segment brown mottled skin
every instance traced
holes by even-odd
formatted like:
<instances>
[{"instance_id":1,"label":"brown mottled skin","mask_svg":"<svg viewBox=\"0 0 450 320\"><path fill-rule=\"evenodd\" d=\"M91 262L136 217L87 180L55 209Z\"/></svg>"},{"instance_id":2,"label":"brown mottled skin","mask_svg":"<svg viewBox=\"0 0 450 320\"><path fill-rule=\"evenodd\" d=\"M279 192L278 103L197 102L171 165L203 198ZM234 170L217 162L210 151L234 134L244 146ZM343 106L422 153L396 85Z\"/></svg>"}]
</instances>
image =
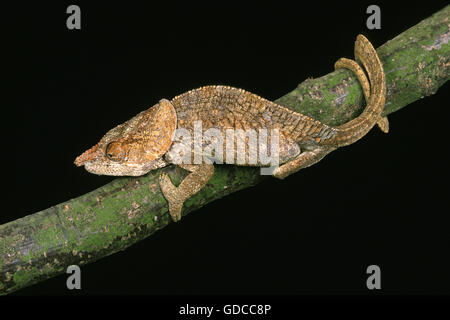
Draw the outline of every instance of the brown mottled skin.
<instances>
[{"instance_id":1,"label":"brown mottled skin","mask_svg":"<svg viewBox=\"0 0 450 320\"><path fill-rule=\"evenodd\" d=\"M377 123L384 132L388 132L388 120L381 117L384 106L386 90L383 67L374 48L364 36L358 35L355 45L355 56L364 66L369 78L355 61L343 58L336 62L335 68L346 68L352 70L357 76L362 86L367 103L366 107L360 116L338 127L332 127L244 90L225 86L207 86L181 94L170 101L163 99L157 104L108 132L99 143L75 159L76 166L84 165L87 171L97 174L121 176L140 176L151 170L173 163L190 172L178 187L174 186L167 175L163 172L160 177L160 187L169 204L169 211L174 221L181 220L181 212L184 201L203 188L214 173L214 165L204 160L198 164L181 164L175 161L176 155L187 153L192 158L196 152L192 146L175 139L175 130L183 128L193 135L195 121L201 121L203 132L211 128L218 129L225 137L226 129L279 129L279 150L280 166L274 170L273 175L281 179L301 169L320 161L326 154L342 146L349 145L360 139ZM261 162L251 163L247 159L238 165L264 166ZM234 153L231 163L236 164ZM266 140L269 145L272 138Z\"/></svg>"}]
</instances>

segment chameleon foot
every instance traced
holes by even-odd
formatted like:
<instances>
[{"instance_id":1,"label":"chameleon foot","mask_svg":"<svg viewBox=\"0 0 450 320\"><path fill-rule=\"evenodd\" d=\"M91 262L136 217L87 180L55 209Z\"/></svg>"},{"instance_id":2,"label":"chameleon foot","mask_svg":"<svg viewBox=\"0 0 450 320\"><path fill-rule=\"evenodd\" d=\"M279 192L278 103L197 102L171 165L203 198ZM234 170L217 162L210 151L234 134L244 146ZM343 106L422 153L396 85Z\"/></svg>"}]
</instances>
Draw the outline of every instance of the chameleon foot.
<instances>
[{"instance_id":1,"label":"chameleon foot","mask_svg":"<svg viewBox=\"0 0 450 320\"><path fill-rule=\"evenodd\" d=\"M169 204L169 212L174 222L181 220L181 212L184 202L203 188L212 176L214 173L214 166L210 164L204 164L200 165L178 165L182 168L192 173L185 177L178 187L174 186L170 179L166 173L162 173L159 178L160 187L165 197Z\"/></svg>"},{"instance_id":2,"label":"chameleon foot","mask_svg":"<svg viewBox=\"0 0 450 320\"><path fill-rule=\"evenodd\" d=\"M159 177L159 183L162 191L169 205L169 212L173 221L176 222L181 219L181 211L184 200L178 197L177 188L173 185L168 176L167 173L162 173Z\"/></svg>"}]
</instances>

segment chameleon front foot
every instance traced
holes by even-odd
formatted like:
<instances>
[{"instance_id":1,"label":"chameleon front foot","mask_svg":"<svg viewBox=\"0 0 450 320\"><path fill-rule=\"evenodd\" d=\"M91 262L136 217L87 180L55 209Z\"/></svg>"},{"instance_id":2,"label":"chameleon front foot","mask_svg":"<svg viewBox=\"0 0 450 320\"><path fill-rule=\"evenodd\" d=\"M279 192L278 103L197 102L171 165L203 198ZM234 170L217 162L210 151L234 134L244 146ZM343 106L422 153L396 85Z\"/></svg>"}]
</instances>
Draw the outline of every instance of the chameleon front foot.
<instances>
[{"instance_id":1,"label":"chameleon front foot","mask_svg":"<svg viewBox=\"0 0 450 320\"><path fill-rule=\"evenodd\" d=\"M184 201L179 195L177 191L177 187L173 185L167 173L162 173L159 177L159 181L160 187L169 205L169 212L173 221L176 222L181 219L181 211Z\"/></svg>"},{"instance_id":2,"label":"chameleon front foot","mask_svg":"<svg viewBox=\"0 0 450 320\"><path fill-rule=\"evenodd\" d=\"M173 184L166 173L162 173L159 178L160 187L169 205L169 212L173 221L176 222L181 219L181 212L184 202L203 188L212 176L214 173L214 166L209 164L204 164L200 165L178 165L182 168L192 173L185 177L178 187Z\"/></svg>"}]
</instances>

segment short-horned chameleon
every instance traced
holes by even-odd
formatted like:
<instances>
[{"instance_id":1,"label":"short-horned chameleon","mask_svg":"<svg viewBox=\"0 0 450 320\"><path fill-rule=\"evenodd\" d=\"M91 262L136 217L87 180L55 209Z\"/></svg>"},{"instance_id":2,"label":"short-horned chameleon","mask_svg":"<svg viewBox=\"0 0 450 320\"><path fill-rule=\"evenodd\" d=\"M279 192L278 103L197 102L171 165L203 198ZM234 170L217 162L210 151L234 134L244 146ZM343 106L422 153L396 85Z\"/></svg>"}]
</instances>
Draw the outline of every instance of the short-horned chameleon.
<instances>
[{"instance_id":1,"label":"short-horned chameleon","mask_svg":"<svg viewBox=\"0 0 450 320\"><path fill-rule=\"evenodd\" d=\"M214 163L229 163L241 165L263 166L268 165L259 160L250 161L249 153L254 149L248 136L244 136L244 143L247 147L242 161L236 162L239 152L238 147L233 147L233 154L225 159L214 159L215 153L208 153L208 157L200 157L200 162L180 163L180 157L191 160L195 155L202 154L205 149L193 143L175 139L175 132L181 129L188 134L194 134L195 126L200 122L203 130L214 129L225 137L229 129L256 130L264 128L268 130L277 130L277 139L273 136L258 141L258 149L271 150L276 140L280 166L273 171L273 176L281 179L303 168L313 165L333 150L353 143L361 138L377 123L384 132L388 131L388 119L381 116L385 101L386 88L383 67L374 48L364 36L358 34L355 44L355 58L362 63L368 75L368 79L359 64L352 60L341 58L335 63L335 68L346 68L353 71L361 84L367 104L363 112L356 118L340 126L332 127L244 90L225 86L208 86L186 92L170 100L163 99L157 104L111 130L94 146L76 158L75 163L93 174L119 176L138 176L173 163L190 172L178 186L173 185L167 174L162 173L159 180L161 189L169 205L169 212L174 221L181 220L181 211L184 201L202 189L214 173ZM225 146L230 142L224 139L219 142Z\"/></svg>"}]
</instances>

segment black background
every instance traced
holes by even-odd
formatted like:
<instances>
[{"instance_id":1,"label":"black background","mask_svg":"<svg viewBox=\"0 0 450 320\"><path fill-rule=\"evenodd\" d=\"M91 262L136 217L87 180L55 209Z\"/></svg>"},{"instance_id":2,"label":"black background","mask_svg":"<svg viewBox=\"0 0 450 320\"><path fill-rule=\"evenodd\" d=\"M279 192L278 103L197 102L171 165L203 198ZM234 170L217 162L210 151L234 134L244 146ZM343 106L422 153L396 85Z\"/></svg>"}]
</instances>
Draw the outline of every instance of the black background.
<instances>
[{"instance_id":1,"label":"black background","mask_svg":"<svg viewBox=\"0 0 450 320\"><path fill-rule=\"evenodd\" d=\"M287 93L308 77L319 77L332 71L334 62L340 57L353 57L353 43L357 34L362 33L377 47L444 7L447 1L379 3L382 13L382 30L366 30L368 2L335 4L312 1L308 3L278 2L248 4L227 2L201 5L172 3L163 6L128 2L96 4L86 3L22 4L4 8L4 50L7 54L3 77L7 80L11 97L3 109L4 134L2 157L5 162L2 179L7 188L3 191L5 208L0 215L0 223L5 223L79 196L105 184L114 178L93 175L73 165L74 158L97 141L108 130L158 101L203 85L224 84L242 88L273 100ZM366 267L375 263L382 269L382 293L406 294L413 293L426 294L449 293L450 282L448 198L448 82L435 95L416 102L390 116L391 133L386 135L375 129L355 144L332 153L319 163L282 181L271 178L254 187L209 204L125 251L82 267L82 291L66 290L66 274L18 291L14 295L159 294L298 294L373 293L366 289ZM79 4L82 12L82 30L72 32L66 28L66 9L69 4Z\"/></svg>"}]
</instances>

